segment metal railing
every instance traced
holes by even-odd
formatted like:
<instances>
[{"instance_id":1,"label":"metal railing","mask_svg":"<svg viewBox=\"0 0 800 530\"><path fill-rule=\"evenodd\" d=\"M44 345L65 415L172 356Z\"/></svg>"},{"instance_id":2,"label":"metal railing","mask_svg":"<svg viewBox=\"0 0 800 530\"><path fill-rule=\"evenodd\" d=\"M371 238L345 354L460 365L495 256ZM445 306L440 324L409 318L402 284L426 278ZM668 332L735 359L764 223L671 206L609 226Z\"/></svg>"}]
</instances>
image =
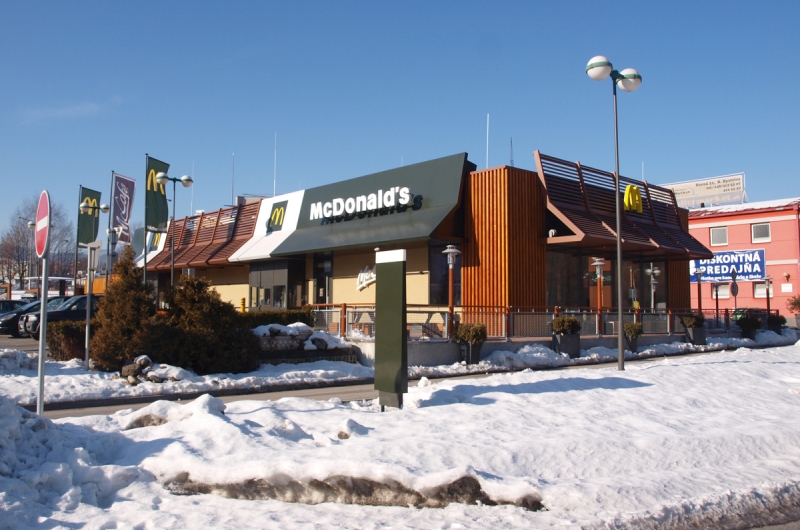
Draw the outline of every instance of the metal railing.
<instances>
[{"instance_id":1,"label":"metal railing","mask_svg":"<svg viewBox=\"0 0 800 530\"><path fill-rule=\"evenodd\" d=\"M573 316L581 322L581 335L600 335L615 336L618 331L618 313L610 308L600 313L596 310L584 308L517 308L495 307L456 307L454 313L455 323L482 323L486 325L488 339L504 339L530 337L549 337L552 333L551 323L556 316L563 315ZM315 328L340 336L343 330L347 338L357 339L361 338L372 339L375 335L376 314L374 306L336 305L320 305L313 308ZM436 306L408 306L407 311L407 331L410 340L448 340L448 326L449 314L446 307ZM688 314L697 314L698 310L679 309L675 310L624 310L622 322L642 322L643 334L682 334L684 330L682 317ZM744 311L704 309L702 313L705 318L704 327L709 330L724 331L739 331L734 322ZM755 310L748 310L747 314L761 318L763 330L768 328L767 318L770 314L779 315L779 310Z\"/></svg>"}]
</instances>

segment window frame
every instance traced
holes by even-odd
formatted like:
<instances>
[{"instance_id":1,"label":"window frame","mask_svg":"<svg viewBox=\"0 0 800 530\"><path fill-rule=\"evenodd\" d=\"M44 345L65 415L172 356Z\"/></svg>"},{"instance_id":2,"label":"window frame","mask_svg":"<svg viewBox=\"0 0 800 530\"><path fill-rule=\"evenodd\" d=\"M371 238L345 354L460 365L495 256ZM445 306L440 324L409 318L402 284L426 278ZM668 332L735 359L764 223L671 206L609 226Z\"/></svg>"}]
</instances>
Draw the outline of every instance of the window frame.
<instances>
[{"instance_id":1,"label":"window frame","mask_svg":"<svg viewBox=\"0 0 800 530\"><path fill-rule=\"evenodd\" d=\"M759 295L757 292L757 286L766 286L766 282L764 281L757 281L753 283L753 297L756 299L767 299L766 292L766 287L763 294ZM769 282L769 298L772 299L774 298L774 282Z\"/></svg>"},{"instance_id":2,"label":"window frame","mask_svg":"<svg viewBox=\"0 0 800 530\"><path fill-rule=\"evenodd\" d=\"M730 291L730 283L713 283L712 286L712 300L717 299L715 286L719 284L719 295L718 299L722 300L731 298Z\"/></svg>"},{"instance_id":3,"label":"window frame","mask_svg":"<svg viewBox=\"0 0 800 530\"><path fill-rule=\"evenodd\" d=\"M727 246L729 238L728 237L728 226L722 226L720 227L711 227L709 230L709 240L710 246ZM715 230L724 230L725 238L725 243L715 243L714 240L713 234Z\"/></svg>"},{"instance_id":4,"label":"window frame","mask_svg":"<svg viewBox=\"0 0 800 530\"><path fill-rule=\"evenodd\" d=\"M769 222L764 223L753 223L749 226L751 226L751 243L762 243L771 242L771 227ZM760 226L765 226L766 224L769 234L769 235L764 238L756 238L754 231L755 227Z\"/></svg>"}]
</instances>

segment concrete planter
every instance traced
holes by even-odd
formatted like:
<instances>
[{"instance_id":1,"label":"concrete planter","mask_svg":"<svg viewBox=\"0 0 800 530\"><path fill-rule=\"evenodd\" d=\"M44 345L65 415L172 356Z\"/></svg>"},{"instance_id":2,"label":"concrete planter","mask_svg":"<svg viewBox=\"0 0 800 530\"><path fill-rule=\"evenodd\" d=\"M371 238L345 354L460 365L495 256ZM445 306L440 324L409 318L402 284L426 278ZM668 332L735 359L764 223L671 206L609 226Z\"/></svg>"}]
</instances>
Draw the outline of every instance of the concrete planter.
<instances>
[{"instance_id":1,"label":"concrete planter","mask_svg":"<svg viewBox=\"0 0 800 530\"><path fill-rule=\"evenodd\" d=\"M626 335L626 340L631 352L636 353L638 348L638 341L639 337L627 337Z\"/></svg>"},{"instance_id":2,"label":"concrete planter","mask_svg":"<svg viewBox=\"0 0 800 530\"><path fill-rule=\"evenodd\" d=\"M480 363L480 354L483 343L474 344L464 343L465 359L467 365Z\"/></svg>"},{"instance_id":3,"label":"concrete planter","mask_svg":"<svg viewBox=\"0 0 800 530\"><path fill-rule=\"evenodd\" d=\"M693 328L686 328L686 338L688 342L694 345L706 345L706 331L704 327L697 327Z\"/></svg>"},{"instance_id":4,"label":"concrete planter","mask_svg":"<svg viewBox=\"0 0 800 530\"><path fill-rule=\"evenodd\" d=\"M553 349L558 352L568 354L570 358L576 358L580 357L580 334L553 334Z\"/></svg>"}]
</instances>

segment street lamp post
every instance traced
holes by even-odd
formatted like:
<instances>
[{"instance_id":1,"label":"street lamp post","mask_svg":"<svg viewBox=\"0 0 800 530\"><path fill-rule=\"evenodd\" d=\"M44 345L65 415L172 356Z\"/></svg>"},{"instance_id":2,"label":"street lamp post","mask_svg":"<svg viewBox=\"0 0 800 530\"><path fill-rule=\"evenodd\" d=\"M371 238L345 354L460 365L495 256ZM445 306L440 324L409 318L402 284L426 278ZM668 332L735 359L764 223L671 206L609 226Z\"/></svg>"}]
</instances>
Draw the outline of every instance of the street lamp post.
<instances>
[{"instance_id":1,"label":"street lamp post","mask_svg":"<svg viewBox=\"0 0 800 530\"><path fill-rule=\"evenodd\" d=\"M622 270L621 225L619 175L618 125L617 114L617 86L627 92L634 92L640 85L643 79L636 70L631 68L625 69L620 72L614 70L611 62L605 56L594 56L586 66L586 72L592 80L602 81L610 76L612 80L612 86L614 113L615 161L615 197L617 261L616 268L618 316L618 370L624 370L624 333L622 303L623 298L622 281Z\"/></svg>"},{"instance_id":2,"label":"street lamp post","mask_svg":"<svg viewBox=\"0 0 800 530\"><path fill-rule=\"evenodd\" d=\"M703 273L701 270L697 269L695 272L695 274L697 281L698 308L698 313L702 313L702 291L701 284Z\"/></svg>"},{"instance_id":3,"label":"street lamp post","mask_svg":"<svg viewBox=\"0 0 800 530\"><path fill-rule=\"evenodd\" d=\"M766 304L767 314L768 318L771 310L770 301L770 292L771 276L765 276Z\"/></svg>"},{"instance_id":4,"label":"street lamp post","mask_svg":"<svg viewBox=\"0 0 800 530\"><path fill-rule=\"evenodd\" d=\"M448 321L447 326L448 338L452 339L454 322L454 268L456 256L462 253L453 245L448 245L442 253L447 256L448 266Z\"/></svg>"},{"instance_id":5,"label":"street lamp post","mask_svg":"<svg viewBox=\"0 0 800 530\"><path fill-rule=\"evenodd\" d=\"M653 312L655 308L655 296L656 286L658 283L656 279L661 272L658 267L654 267L652 262L650 263L651 267L645 270L645 272L650 278L651 309Z\"/></svg>"},{"instance_id":6,"label":"street lamp post","mask_svg":"<svg viewBox=\"0 0 800 530\"><path fill-rule=\"evenodd\" d=\"M87 370L89 367L89 351L91 327L90 319L91 317L93 272L94 258L101 243L95 241L87 245L88 253L87 258L86 313L85 355L85 363ZM99 206L91 206L87 198L79 206L80 212L84 214L90 213L99 210L104 213L108 213L110 208L106 203Z\"/></svg>"},{"instance_id":7,"label":"street lamp post","mask_svg":"<svg viewBox=\"0 0 800 530\"><path fill-rule=\"evenodd\" d=\"M169 182L173 182L173 197L172 204L173 208L170 225L172 230L171 245L171 268L170 287L174 287L174 256L175 220L176 190L175 186L178 181L185 187L191 187L193 183L192 177L188 175L185 175L179 178L169 177L165 172L159 172L156 176L156 180L159 185L165 185Z\"/></svg>"},{"instance_id":8,"label":"street lamp post","mask_svg":"<svg viewBox=\"0 0 800 530\"><path fill-rule=\"evenodd\" d=\"M602 323L602 300L603 278L603 269L605 265L605 261L600 257L594 257L594 262L590 265L595 266L596 270L597 296L597 325L596 323L598 337L603 334Z\"/></svg>"}]
</instances>

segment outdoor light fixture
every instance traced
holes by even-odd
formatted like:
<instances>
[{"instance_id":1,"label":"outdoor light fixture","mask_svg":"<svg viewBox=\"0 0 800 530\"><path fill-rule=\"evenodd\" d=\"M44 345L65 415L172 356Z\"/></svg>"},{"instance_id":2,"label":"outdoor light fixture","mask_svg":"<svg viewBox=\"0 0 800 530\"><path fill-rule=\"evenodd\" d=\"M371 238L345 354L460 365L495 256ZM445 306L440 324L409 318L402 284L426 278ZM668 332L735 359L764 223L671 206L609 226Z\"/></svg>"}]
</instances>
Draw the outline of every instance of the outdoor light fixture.
<instances>
[{"instance_id":1,"label":"outdoor light fixture","mask_svg":"<svg viewBox=\"0 0 800 530\"><path fill-rule=\"evenodd\" d=\"M448 245L442 253L447 256L448 268L448 312L449 318L447 326L448 337L452 338L454 319L454 267L456 258L461 252L453 245Z\"/></svg>"},{"instance_id":2,"label":"outdoor light fixture","mask_svg":"<svg viewBox=\"0 0 800 530\"><path fill-rule=\"evenodd\" d=\"M103 204L99 206L91 206L89 201L90 200L86 199L80 203L79 208L81 213L86 214L90 213L94 211L99 210L104 213L108 213L111 207L107 204Z\"/></svg>"},{"instance_id":3,"label":"outdoor light fixture","mask_svg":"<svg viewBox=\"0 0 800 530\"><path fill-rule=\"evenodd\" d=\"M655 307L655 293L657 282L656 278L661 272L659 268L653 266L651 261L651 267L644 272L650 277L651 303L651 311L653 311Z\"/></svg>"},{"instance_id":4,"label":"outdoor light fixture","mask_svg":"<svg viewBox=\"0 0 800 530\"><path fill-rule=\"evenodd\" d=\"M617 86L625 92L634 92L641 84L642 78L635 69L629 68L619 72L613 69L612 63L605 56L594 56L586 66L586 71L589 77L597 81L602 81L610 76L612 80L612 86L614 113L615 159L615 204L616 216L617 272L617 286L618 324L618 370L624 370L624 337L622 303L623 298L622 283L622 263L620 206L619 171L618 130L617 115L617 103L616 92Z\"/></svg>"},{"instance_id":5,"label":"outdoor light fixture","mask_svg":"<svg viewBox=\"0 0 800 530\"><path fill-rule=\"evenodd\" d=\"M174 286L174 245L175 229L174 225L175 219L175 207L176 203L175 190L176 190L175 186L177 182L181 182L182 185L187 188L192 186L193 180L191 176L185 175L179 178L175 178L169 177L165 172L159 172L156 176L156 182L160 185L164 186L169 182L173 182L173 198L172 202L173 208L171 220L170 224L172 232L172 237L170 238L171 248L171 281L170 286Z\"/></svg>"}]
</instances>

